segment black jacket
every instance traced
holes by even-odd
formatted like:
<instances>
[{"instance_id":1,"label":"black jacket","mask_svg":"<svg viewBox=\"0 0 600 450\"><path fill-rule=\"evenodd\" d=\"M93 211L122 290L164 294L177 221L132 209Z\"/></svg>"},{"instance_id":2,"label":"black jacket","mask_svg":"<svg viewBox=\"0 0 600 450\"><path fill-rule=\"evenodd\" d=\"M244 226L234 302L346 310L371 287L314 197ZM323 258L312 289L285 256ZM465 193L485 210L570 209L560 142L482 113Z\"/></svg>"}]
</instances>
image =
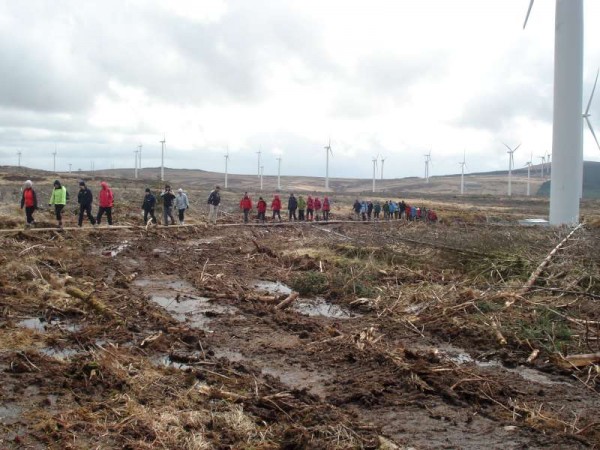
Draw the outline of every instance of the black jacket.
<instances>
[{"instance_id":1,"label":"black jacket","mask_svg":"<svg viewBox=\"0 0 600 450\"><path fill-rule=\"evenodd\" d=\"M93 202L93 195L91 190L86 187L82 190L79 190L78 197L78 203L82 206L87 206L92 204Z\"/></svg>"},{"instance_id":2,"label":"black jacket","mask_svg":"<svg viewBox=\"0 0 600 450\"><path fill-rule=\"evenodd\" d=\"M290 196L288 202L288 210L296 210L297 208L297 200L294 196Z\"/></svg>"},{"instance_id":3,"label":"black jacket","mask_svg":"<svg viewBox=\"0 0 600 450\"><path fill-rule=\"evenodd\" d=\"M142 206L143 211L148 211L152 210L155 206L156 202L156 198L153 194L149 193L147 193L144 198Z\"/></svg>"},{"instance_id":4,"label":"black jacket","mask_svg":"<svg viewBox=\"0 0 600 450\"><path fill-rule=\"evenodd\" d=\"M175 195L171 192L164 192L160 195L163 199L163 206L166 207L171 207L175 198Z\"/></svg>"},{"instance_id":5,"label":"black jacket","mask_svg":"<svg viewBox=\"0 0 600 450\"><path fill-rule=\"evenodd\" d=\"M220 195L218 191L217 190L213 190L210 194L208 198L208 202L207 203L212 205L217 206L220 204Z\"/></svg>"}]
</instances>

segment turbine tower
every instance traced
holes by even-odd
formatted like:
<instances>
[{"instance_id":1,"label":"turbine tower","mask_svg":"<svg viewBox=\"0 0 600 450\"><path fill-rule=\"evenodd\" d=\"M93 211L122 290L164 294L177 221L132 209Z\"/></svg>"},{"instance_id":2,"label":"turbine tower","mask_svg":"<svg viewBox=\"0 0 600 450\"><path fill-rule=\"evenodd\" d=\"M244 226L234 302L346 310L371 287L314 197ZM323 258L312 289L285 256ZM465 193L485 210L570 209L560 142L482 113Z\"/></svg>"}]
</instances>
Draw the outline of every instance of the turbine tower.
<instances>
[{"instance_id":1,"label":"turbine tower","mask_svg":"<svg viewBox=\"0 0 600 450\"><path fill-rule=\"evenodd\" d=\"M373 170L372 187L372 191L373 193L376 192L376 175L378 159L378 156L377 156L372 159L373 165Z\"/></svg>"},{"instance_id":2,"label":"turbine tower","mask_svg":"<svg viewBox=\"0 0 600 450\"><path fill-rule=\"evenodd\" d=\"M385 158L383 157L381 157L381 175L380 175L382 182L384 178L384 166Z\"/></svg>"},{"instance_id":3,"label":"turbine tower","mask_svg":"<svg viewBox=\"0 0 600 450\"><path fill-rule=\"evenodd\" d=\"M431 149L429 153L424 155L425 157L425 171L424 176L426 183L429 183L429 170L430 166L429 165L431 161Z\"/></svg>"},{"instance_id":4,"label":"turbine tower","mask_svg":"<svg viewBox=\"0 0 600 450\"><path fill-rule=\"evenodd\" d=\"M161 144L161 171L160 173L161 181L165 182L164 181L164 154L166 141L166 137L167 136L163 135L163 140L158 142L162 143Z\"/></svg>"},{"instance_id":5,"label":"turbine tower","mask_svg":"<svg viewBox=\"0 0 600 450\"><path fill-rule=\"evenodd\" d=\"M20 169L21 165L21 158L22 152L20 151L17 152L18 160L18 166Z\"/></svg>"},{"instance_id":6,"label":"turbine tower","mask_svg":"<svg viewBox=\"0 0 600 450\"><path fill-rule=\"evenodd\" d=\"M331 141L329 138L328 145L324 147L326 151L326 164L325 183L325 190L329 192L329 155L333 156L331 146Z\"/></svg>"},{"instance_id":7,"label":"turbine tower","mask_svg":"<svg viewBox=\"0 0 600 450\"><path fill-rule=\"evenodd\" d=\"M141 144L139 145L138 146L139 151L138 158L138 167L141 173L142 165L142 144Z\"/></svg>"},{"instance_id":8,"label":"turbine tower","mask_svg":"<svg viewBox=\"0 0 600 450\"><path fill-rule=\"evenodd\" d=\"M57 147L55 143L55 151L52 153L53 157L53 172L56 173L56 163Z\"/></svg>"},{"instance_id":9,"label":"turbine tower","mask_svg":"<svg viewBox=\"0 0 600 450\"><path fill-rule=\"evenodd\" d=\"M461 166L461 187L460 192L462 196L464 193L464 172L466 164L466 151L464 151L463 156L463 161L458 164Z\"/></svg>"},{"instance_id":10,"label":"turbine tower","mask_svg":"<svg viewBox=\"0 0 600 450\"><path fill-rule=\"evenodd\" d=\"M262 192L263 188L263 182L264 166L260 166L259 170L260 174L260 189Z\"/></svg>"},{"instance_id":11,"label":"turbine tower","mask_svg":"<svg viewBox=\"0 0 600 450\"><path fill-rule=\"evenodd\" d=\"M227 152L224 156L225 160L225 173L224 186L226 190L228 187L228 169L229 151L229 147L227 147Z\"/></svg>"},{"instance_id":12,"label":"turbine tower","mask_svg":"<svg viewBox=\"0 0 600 450\"><path fill-rule=\"evenodd\" d=\"M135 150L134 152L135 156L134 165L134 178L137 179L138 179L138 160L139 150Z\"/></svg>"},{"instance_id":13,"label":"turbine tower","mask_svg":"<svg viewBox=\"0 0 600 450\"><path fill-rule=\"evenodd\" d=\"M544 178L545 169L545 165L546 159L545 155L544 155L537 157L541 160L540 177L543 178Z\"/></svg>"},{"instance_id":14,"label":"turbine tower","mask_svg":"<svg viewBox=\"0 0 600 450\"><path fill-rule=\"evenodd\" d=\"M71 163L67 164L69 165L69 174L71 174L72 168L72 164Z\"/></svg>"},{"instance_id":15,"label":"turbine tower","mask_svg":"<svg viewBox=\"0 0 600 450\"><path fill-rule=\"evenodd\" d=\"M583 77L583 29L584 23L583 0L557 0L555 16L554 77L552 160L555 164L551 176L549 221L551 225L572 225L579 222L580 198L583 157L582 109ZM529 6L523 27L525 29L534 1L531 0Z\"/></svg>"},{"instance_id":16,"label":"turbine tower","mask_svg":"<svg viewBox=\"0 0 600 450\"><path fill-rule=\"evenodd\" d=\"M277 189L280 190L281 190L280 176L281 168L281 160L282 160L281 156L279 156L275 159L278 161L278 165L277 184Z\"/></svg>"},{"instance_id":17,"label":"turbine tower","mask_svg":"<svg viewBox=\"0 0 600 450\"><path fill-rule=\"evenodd\" d=\"M532 164L532 160L533 158L531 153L530 160L526 163L527 167L527 196L530 196L530 177Z\"/></svg>"},{"instance_id":18,"label":"turbine tower","mask_svg":"<svg viewBox=\"0 0 600 450\"><path fill-rule=\"evenodd\" d=\"M514 166L514 152L519 148L521 144L520 144L513 149L511 149L508 145L504 143L508 150L507 152L509 155L509 159L508 180L508 196L512 196L512 169Z\"/></svg>"},{"instance_id":19,"label":"turbine tower","mask_svg":"<svg viewBox=\"0 0 600 450\"><path fill-rule=\"evenodd\" d=\"M260 150L257 152L256 152L258 156L258 164L257 166L258 170L257 175L258 173L258 177L261 177L261 155L262 151Z\"/></svg>"}]
</instances>

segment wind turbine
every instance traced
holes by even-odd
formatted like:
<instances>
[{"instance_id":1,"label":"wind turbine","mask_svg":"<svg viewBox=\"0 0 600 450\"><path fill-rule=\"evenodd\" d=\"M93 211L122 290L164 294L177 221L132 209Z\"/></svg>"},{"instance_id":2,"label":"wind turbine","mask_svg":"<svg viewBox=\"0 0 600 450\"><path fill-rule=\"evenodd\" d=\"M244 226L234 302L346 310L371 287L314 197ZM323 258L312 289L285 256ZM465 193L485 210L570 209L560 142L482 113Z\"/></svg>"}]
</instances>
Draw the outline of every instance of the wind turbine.
<instances>
[{"instance_id":1,"label":"wind turbine","mask_svg":"<svg viewBox=\"0 0 600 450\"><path fill-rule=\"evenodd\" d=\"M514 152L519 148L521 144L520 144L513 149L511 149L508 145L504 143L508 150L509 158L508 180L508 196L512 196L512 169L514 166Z\"/></svg>"},{"instance_id":2,"label":"wind turbine","mask_svg":"<svg viewBox=\"0 0 600 450\"><path fill-rule=\"evenodd\" d=\"M591 122L589 118L591 116L590 109L598 79L600 72L600 68L597 72L593 88L585 111L583 114L583 117L587 123L589 129L595 141L598 148L600 149L600 144L593 128ZM582 161L580 191L580 198L584 197L583 196L583 156Z\"/></svg>"},{"instance_id":3,"label":"wind turbine","mask_svg":"<svg viewBox=\"0 0 600 450\"><path fill-rule=\"evenodd\" d=\"M56 172L56 163L57 147L55 143L55 151L52 153L53 157L53 172L57 173Z\"/></svg>"},{"instance_id":4,"label":"wind turbine","mask_svg":"<svg viewBox=\"0 0 600 450\"><path fill-rule=\"evenodd\" d=\"M22 152L20 151L17 152L18 160L18 166L20 169L21 165L21 158Z\"/></svg>"},{"instance_id":5,"label":"wind turbine","mask_svg":"<svg viewBox=\"0 0 600 450\"><path fill-rule=\"evenodd\" d=\"M544 178L545 168L546 157L543 155L538 157L541 161L541 168L540 177L543 178Z\"/></svg>"},{"instance_id":6,"label":"wind turbine","mask_svg":"<svg viewBox=\"0 0 600 450\"><path fill-rule=\"evenodd\" d=\"M135 156L134 165L134 178L137 179L138 179L138 160L139 150L135 150L134 152Z\"/></svg>"},{"instance_id":7,"label":"wind turbine","mask_svg":"<svg viewBox=\"0 0 600 450\"><path fill-rule=\"evenodd\" d=\"M373 165L373 171L372 188L372 192L376 192L376 174L378 159L379 157L377 156L372 159Z\"/></svg>"},{"instance_id":8,"label":"wind turbine","mask_svg":"<svg viewBox=\"0 0 600 450\"><path fill-rule=\"evenodd\" d=\"M281 190L280 178L281 164L281 160L282 160L281 156L279 156L275 159L278 161L278 165L277 182L277 189L280 190Z\"/></svg>"},{"instance_id":9,"label":"wind turbine","mask_svg":"<svg viewBox=\"0 0 600 450\"><path fill-rule=\"evenodd\" d=\"M228 169L229 151L229 147L227 147L227 152L224 156L225 160L225 173L224 186L226 190L228 186Z\"/></svg>"},{"instance_id":10,"label":"wind turbine","mask_svg":"<svg viewBox=\"0 0 600 450\"><path fill-rule=\"evenodd\" d=\"M324 147L326 151L326 164L325 185L325 190L329 192L329 159L330 153L332 157L333 156L331 146L331 141L329 137L328 145Z\"/></svg>"},{"instance_id":11,"label":"wind turbine","mask_svg":"<svg viewBox=\"0 0 600 450\"><path fill-rule=\"evenodd\" d=\"M139 151L138 158L138 167L141 172L142 166L142 144L141 144L139 145L138 146Z\"/></svg>"},{"instance_id":12,"label":"wind turbine","mask_svg":"<svg viewBox=\"0 0 600 450\"><path fill-rule=\"evenodd\" d=\"M383 157L381 157L381 178L382 182L384 178L384 166L385 158Z\"/></svg>"},{"instance_id":13,"label":"wind turbine","mask_svg":"<svg viewBox=\"0 0 600 450\"><path fill-rule=\"evenodd\" d=\"M429 153L424 155L425 157L425 172L424 177L427 183L429 183L429 164L431 161L431 150Z\"/></svg>"},{"instance_id":14,"label":"wind turbine","mask_svg":"<svg viewBox=\"0 0 600 450\"><path fill-rule=\"evenodd\" d=\"M527 196L530 196L530 177L532 164L532 160L533 158L531 153L530 158L530 160L526 163L527 167Z\"/></svg>"},{"instance_id":15,"label":"wind turbine","mask_svg":"<svg viewBox=\"0 0 600 450\"><path fill-rule=\"evenodd\" d=\"M464 193L464 172L466 165L466 151L464 151L463 156L463 161L458 164L461 166L461 188L460 192L462 196Z\"/></svg>"},{"instance_id":16,"label":"wind turbine","mask_svg":"<svg viewBox=\"0 0 600 450\"><path fill-rule=\"evenodd\" d=\"M162 143L161 144L161 170L160 174L161 178L161 181L164 181L164 154L166 141L166 137L167 136L163 135L163 140L158 142Z\"/></svg>"},{"instance_id":17,"label":"wind turbine","mask_svg":"<svg viewBox=\"0 0 600 450\"><path fill-rule=\"evenodd\" d=\"M71 174L72 170L72 164L71 163L67 164L69 165L69 174Z\"/></svg>"},{"instance_id":18,"label":"wind turbine","mask_svg":"<svg viewBox=\"0 0 600 450\"><path fill-rule=\"evenodd\" d=\"M579 222L580 198L583 162L582 104L583 82L583 29L584 23L583 0L557 0L555 18L553 132L552 159L555 163L551 175L549 223L553 225L574 224ZM529 6L523 27L525 29L534 1L530 0Z\"/></svg>"},{"instance_id":19,"label":"wind turbine","mask_svg":"<svg viewBox=\"0 0 600 450\"><path fill-rule=\"evenodd\" d=\"M261 177L261 155L262 151L260 150L257 152L256 152L258 156L258 166L257 164L258 172L258 177Z\"/></svg>"}]
</instances>

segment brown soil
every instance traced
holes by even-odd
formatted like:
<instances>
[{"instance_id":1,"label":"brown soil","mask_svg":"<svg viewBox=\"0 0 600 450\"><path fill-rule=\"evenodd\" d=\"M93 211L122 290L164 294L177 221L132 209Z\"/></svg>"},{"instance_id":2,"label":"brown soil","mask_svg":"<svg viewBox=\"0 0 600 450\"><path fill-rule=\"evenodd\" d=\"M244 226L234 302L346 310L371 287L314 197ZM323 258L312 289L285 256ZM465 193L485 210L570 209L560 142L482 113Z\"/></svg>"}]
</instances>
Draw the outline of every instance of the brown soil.
<instances>
[{"instance_id":1,"label":"brown soil","mask_svg":"<svg viewBox=\"0 0 600 450\"><path fill-rule=\"evenodd\" d=\"M592 448L600 443L598 365L570 367L564 365L565 355L600 352L598 252L599 229L582 229L553 259L527 295L516 295L534 269L569 230L450 223L433 225L396 223L338 224L328 226L149 228L30 232L0 235L0 448L258 448L262 449L389 448ZM285 310L276 307L293 289L301 295ZM535 349L539 356L526 362Z\"/></svg>"}]
</instances>

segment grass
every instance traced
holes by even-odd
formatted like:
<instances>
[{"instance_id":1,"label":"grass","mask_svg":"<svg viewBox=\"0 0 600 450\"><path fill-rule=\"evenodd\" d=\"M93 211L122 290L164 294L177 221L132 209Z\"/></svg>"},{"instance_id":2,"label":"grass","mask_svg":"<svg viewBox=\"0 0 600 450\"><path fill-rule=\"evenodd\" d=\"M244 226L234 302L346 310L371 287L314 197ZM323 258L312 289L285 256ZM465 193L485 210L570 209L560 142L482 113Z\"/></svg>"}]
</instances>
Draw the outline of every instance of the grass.
<instances>
[{"instance_id":1,"label":"grass","mask_svg":"<svg viewBox=\"0 0 600 450\"><path fill-rule=\"evenodd\" d=\"M571 341L572 333L564 318L551 311L544 309L535 309L530 320L518 320L516 324L518 328L516 333L518 338L522 340L527 340L538 345L550 352L559 352L564 353Z\"/></svg>"}]
</instances>

